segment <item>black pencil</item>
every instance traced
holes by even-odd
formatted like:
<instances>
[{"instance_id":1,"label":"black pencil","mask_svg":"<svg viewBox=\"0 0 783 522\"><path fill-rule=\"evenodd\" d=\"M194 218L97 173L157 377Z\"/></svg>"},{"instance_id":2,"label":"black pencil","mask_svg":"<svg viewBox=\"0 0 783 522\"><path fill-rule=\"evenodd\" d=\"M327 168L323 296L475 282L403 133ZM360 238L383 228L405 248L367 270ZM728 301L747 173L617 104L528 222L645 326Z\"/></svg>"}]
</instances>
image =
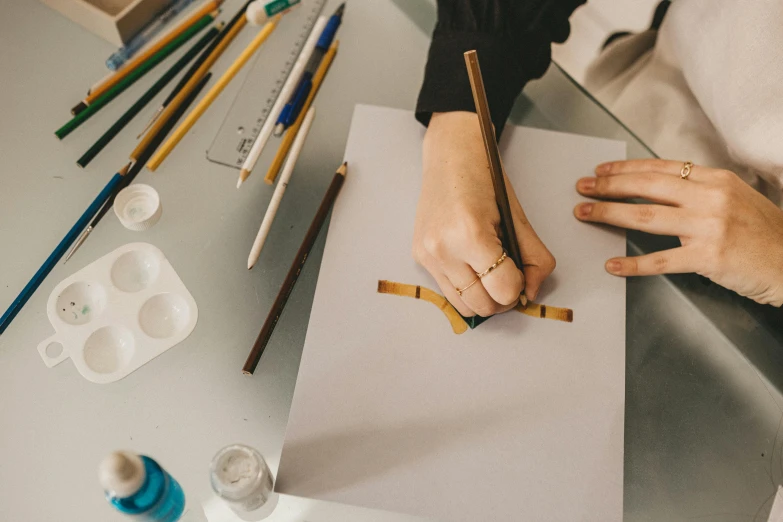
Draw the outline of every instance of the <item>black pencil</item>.
<instances>
[{"instance_id":1,"label":"black pencil","mask_svg":"<svg viewBox=\"0 0 783 522\"><path fill-rule=\"evenodd\" d=\"M206 46L220 31L220 27L213 27L203 36L157 81L118 119L116 123L109 128L75 163L82 168L86 167L121 130L172 80Z\"/></svg>"},{"instance_id":2,"label":"black pencil","mask_svg":"<svg viewBox=\"0 0 783 522\"><path fill-rule=\"evenodd\" d=\"M210 23L214 18L211 14L205 16L195 24L137 68L109 89L86 108L56 130L55 134L59 139L63 139L113 100L160 63L167 58Z\"/></svg>"},{"instance_id":3,"label":"black pencil","mask_svg":"<svg viewBox=\"0 0 783 522\"><path fill-rule=\"evenodd\" d=\"M157 81L94 143L77 161L77 165L83 168L87 166L118 133L197 55L220 31L220 26L212 28L204 35Z\"/></svg>"},{"instance_id":4,"label":"black pencil","mask_svg":"<svg viewBox=\"0 0 783 522\"><path fill-rule=\"evenodd\" d=\"M161 105L156 111L151 120L137 137L141 137L155 122L160 115L188 82L194 74L201 66L230 31L232 28L245 13L248 6L253 0L248 0L237 12L222 29L215 39L211 43L201 54L182 77Z\"/></svg>"},{"instance_id":5,"label":"black pencil","mask_svg":"<svg viewBox=\"0 0 783 522\"><path fill-rule=\"evenodd\" d=\"M131 183L139 172L143 170L145 164L164 140L167 135L197 97L211 77L213 73L207 73L183 102L165 123L147 147L113 191L105 203L93 217L89 225L85 228L77 239L64 259L65 264L85 241L95 227L112 207L117 194Z\"/></svg>"},{"instance_id":6,"label":"black pencil","mask_svg":"<svg viewBox=\"0 0 783 522\"><path fill-rule=\"evenodd\" d=\"M243 367L243 373L249 375L253 374L260 360L297 280L333 204L337 197L344 181L347 171L347 161L338 168L297 253L280 290L260 332Z\"/></svg>"}]
</instances>

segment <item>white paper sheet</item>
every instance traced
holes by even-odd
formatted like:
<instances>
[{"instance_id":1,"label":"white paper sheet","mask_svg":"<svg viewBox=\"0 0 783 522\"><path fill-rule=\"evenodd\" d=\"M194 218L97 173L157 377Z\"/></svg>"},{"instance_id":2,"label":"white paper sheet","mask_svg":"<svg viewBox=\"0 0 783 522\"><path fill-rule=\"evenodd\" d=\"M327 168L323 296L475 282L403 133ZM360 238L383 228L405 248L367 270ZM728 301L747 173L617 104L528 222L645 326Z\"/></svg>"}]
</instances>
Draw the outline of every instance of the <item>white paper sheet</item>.
<instances>
[{"instance_id":1,"label":"white paper sheet","mask_svg":"<svg viewBox=\"0 0 783 522\"><path fill-rule=\"evenodd\" d=\"M461 335L454 335L441 311L425 301L375 293L379 278L437 288L436 283L410 257L412 234L421 173L421 143L424 131L408 111L357 105L347 146L348 176L334 208L275 488L280 492L452 521L618 521L622 519L625 352L625 282L604 272L605 259L625 253L624 233L577 222L571 211L581 199L574 189L577 178L590 175L598 162L626 157L624 143L517 127L506 128L501 144L504 165L532 224L556 257L559 265L538 299L545 304L573 308L573 324L532 318L511 310Z\"/></svg>"}]
</instances>

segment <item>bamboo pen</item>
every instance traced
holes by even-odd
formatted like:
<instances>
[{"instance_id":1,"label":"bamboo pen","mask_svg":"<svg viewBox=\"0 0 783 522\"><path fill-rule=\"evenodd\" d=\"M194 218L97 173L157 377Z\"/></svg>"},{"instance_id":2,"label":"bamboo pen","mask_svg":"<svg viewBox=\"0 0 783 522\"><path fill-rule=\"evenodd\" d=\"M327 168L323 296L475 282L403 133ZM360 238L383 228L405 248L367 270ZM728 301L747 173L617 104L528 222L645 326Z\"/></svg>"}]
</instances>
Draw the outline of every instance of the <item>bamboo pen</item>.
<instances>
[{"instance_id":1,"label":"bamboo pen","mask_svg":"<svg viewBox=\"0 0 783 522\"><path fill-rule=\"evenodd\" d=\"M501 241L503 246L519 270L523 269L522 258L518 243L507 193L504 174L494 129L492 123L485 89L476 51L472 50L464 53L464 57L469 77L477 114L486 152L497 205L500 215L500 227L502 234ZM527 301L523 290L520 298L524 305Z\"/></svg>"}]
</instances>

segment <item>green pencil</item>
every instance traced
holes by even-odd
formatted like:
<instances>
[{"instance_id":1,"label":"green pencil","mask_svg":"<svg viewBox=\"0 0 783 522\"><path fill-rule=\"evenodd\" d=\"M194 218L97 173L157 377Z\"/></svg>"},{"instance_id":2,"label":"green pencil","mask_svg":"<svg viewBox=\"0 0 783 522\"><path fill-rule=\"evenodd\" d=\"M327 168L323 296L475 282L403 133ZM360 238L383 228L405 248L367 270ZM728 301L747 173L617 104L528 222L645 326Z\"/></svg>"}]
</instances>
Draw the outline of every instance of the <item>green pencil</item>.
<instances>
[{"instance_id":1,"label":"green pencil","mask_svg":"<svg viewBox=\"0 0 783 522\"><path fill-rule=\"evenodd\" d=\"M54 133L60 139L64 138L95 113L143 76L150 70L180 47L207 25L215 18L210 14L200 19L197 23L186 30L182 34L151 57L90 105Z\"/></svg>"},{"instance_id":2,"label":"green pencil","mask_svg":"<svg viewBox=\"0 0 783 522\"><path fill-rule=\"evenodd\" d=\"M158 80L99 138L77 161L78 166L85 167L162 89L219 33L219 27L213 27L204 35Z\"/></svg>"}]
</instances>

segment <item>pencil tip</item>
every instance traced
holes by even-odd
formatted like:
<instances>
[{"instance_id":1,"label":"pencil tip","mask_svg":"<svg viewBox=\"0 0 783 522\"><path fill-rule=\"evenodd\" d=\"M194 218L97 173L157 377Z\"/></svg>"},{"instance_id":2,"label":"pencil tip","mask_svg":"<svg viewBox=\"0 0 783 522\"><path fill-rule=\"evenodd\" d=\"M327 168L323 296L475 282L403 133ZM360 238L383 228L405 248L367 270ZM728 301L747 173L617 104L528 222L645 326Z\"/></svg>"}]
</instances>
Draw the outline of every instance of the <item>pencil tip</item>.
<instances>
[{"instance_id":1,"label":"pencil tip","mask_svg":"<svg viewBox=\"0 0 783 522\"><path fill-rule=\"evenodd\" d=\"M251 172L247 169L242 169L241 168L239 177L237 183L237 188L241 188L240 187L249 176Z\"/></svg>"},{"instance_id":2,"label":"pencil tip","mask_svg":"<svg viewBox=\"0 0 783 522\"><path fill-rule=\"evenodd\" d=\"M284 125L279 123L275 125L273 133L275 137L280 137L282 134L284 130Z\"/></svg>"},{"instance_id":3,"label":"pencil tip","mask_svg":"<svg viewBox=\"0 0 783 522\"><path fill-rule=\"evenodd\" d=\"M346 4L346 2L342 2L335 12L335 16L342 16L345 10Z\"/></svg>"},{"instance_id":4,"label":"pencil tip","mask_svg":"<svg viewBox=\"0 0 783 522\"><path fill-rule=\"evenodd\" d=\"M85 101L81 101L75 106L71 109L71 114L75 116L76 115L77 115L87 108L87 105L83 102Z\"/></svg>"}]
</instances>

